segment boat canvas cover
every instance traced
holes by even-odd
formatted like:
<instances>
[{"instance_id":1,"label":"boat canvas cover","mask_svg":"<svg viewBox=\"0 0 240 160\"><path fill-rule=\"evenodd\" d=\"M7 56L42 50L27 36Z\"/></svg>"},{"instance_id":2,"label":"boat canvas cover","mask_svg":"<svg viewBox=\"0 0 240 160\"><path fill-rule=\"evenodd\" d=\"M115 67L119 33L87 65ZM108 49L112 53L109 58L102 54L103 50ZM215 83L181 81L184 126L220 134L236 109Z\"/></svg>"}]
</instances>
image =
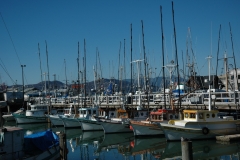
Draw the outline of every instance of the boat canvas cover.
<instances>
[{"instance_id":1,"label":"boat canvas cover","mask_svg":"<svg viewBox=\"0 0 240 160\"><path fill-rule=\"evenodd\" d=\"M57 135L53 132L51 130L47 130L47 131L40 132L25 136L24 137L24 149L28 151L32 151L33 150L38 149L42 151L45 151L52 147L54 145L59 145L59 139L58 135Z\"/></svg>"}]
</instances>

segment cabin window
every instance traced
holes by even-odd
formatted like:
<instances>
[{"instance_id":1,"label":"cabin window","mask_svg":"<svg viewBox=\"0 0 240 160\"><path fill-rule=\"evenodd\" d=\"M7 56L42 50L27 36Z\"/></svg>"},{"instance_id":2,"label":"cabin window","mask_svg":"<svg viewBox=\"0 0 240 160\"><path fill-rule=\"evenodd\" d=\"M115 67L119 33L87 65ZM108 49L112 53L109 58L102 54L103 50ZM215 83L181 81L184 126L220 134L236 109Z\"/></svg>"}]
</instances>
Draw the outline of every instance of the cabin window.
<instances>
[{"instance_id":1,"label":"cabin window","mask_svg":"<svg viewBox=\"0 0 240 160\"><path fill-rule=\"evenodd\" d=\"M215 114L213 112L212 117L215 118Z\"/></svg>"},{"instance_id":2,"label":"cabin window","mask_svg":"<svg viewBox=\"0 0 240 160\"><path fill-rule=\"evenodd\" d=\"M143 116L143 113L141 113L141 116Z\"/></svg>"},{"instance_id":3,"label":"cabin window","mask_svg":"<svg viewBox=\"0 0 240 160\"><path fill-rule=\"evenodd\" d=\"M156 119L154 114L153 116L152 114L152 119Z\"/></svg>"},{"instance_id":4,"label":"cabin window","mask_svg":"<svg viewBox=\"0 0 240 160\"><path fill-rule=\"evenodd\" d=\"M203 113L199 113L199 119L203 119Z\"/></svg>"},{"instance_id":5,"label":"cabin window","mask_svg":"<svg viewBox=\"0 0 240 160\"><path fill-rule=\"evenodd\" d=\"M188 113L185 113L185 118L188 118Z\"/></svg>"},{"instance_id":6,"label":"cabin window","mask_svg":"<svg viewBox=\"0 0 240 160\"><path fill-rule=\"evenodd\" d=\"M211 116L208 114L206 114L206 117L209 118Z\"/></svg>"},{"instance_id":7,"label":"cabin window","mask_svg":"<svg viewBox=\"0 0 240 160\"><path fill-rule=\"evenodd\" d=\"M196 114L194 113L190 113L190 118L196 118Z\"/></svg>"},{"instance_id":8,"label":"cabin window","mask_svg":"<svg viewBox=\"0 0 240 160\"><path fill-rule=\"evenodd\" d=\"M170 115L170 119L173 119L173 115Z\"/></svg>"},{"instance_id":9,"label":"cabin window","mask_svg":"<svg viewBox=\"0 0 240 160\"><path fill-rule=\"evenodd\" d=\"M91 115L91 111L89 110L88 109L88 114Z\"/></svg>"},{"instance_id":10,"label":"cabin window","mask_svg":"<svg viewBox=\"0 0 240 160\"><path fill-rule=\"evenodd\" d=\"M96 110L95 111L94 109L93 114L96 114Z\"/></svg>"},{"instance_id":11,"label":"cabin window","mask_svg":"<svg viewBox=\"0 0 240 160\"><path fill-rule=\"evenodd\" d=\"M137 111L136 113L135 111L135 115L133 116L138 117L139 116Z\"/></svg>"},{"instance_id":12,"label":"cabin window","mask_svg":"<svg viewBox=\"0 0 240 160\"><path fill-rule=\"evenodd\" d=\"M112 116L115 114L112 112L111 115Z\"/></svg>"}]
</instances>

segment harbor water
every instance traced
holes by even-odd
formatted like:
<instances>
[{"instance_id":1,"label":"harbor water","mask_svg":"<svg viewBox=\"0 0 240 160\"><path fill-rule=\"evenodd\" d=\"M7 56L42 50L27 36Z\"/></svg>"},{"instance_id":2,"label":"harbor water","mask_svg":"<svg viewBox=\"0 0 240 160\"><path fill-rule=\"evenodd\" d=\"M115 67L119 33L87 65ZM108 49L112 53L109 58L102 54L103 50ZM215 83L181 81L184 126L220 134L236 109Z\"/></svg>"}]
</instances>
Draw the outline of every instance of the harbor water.
<instances>
[{"instance_id":1,"label":"harbor water","mask_svg":"<svg viewBox=\"0 0 240 160\"><path fill-rule=\"evenodd\" d=\"M40 124L32 124L16 125L15 122L6 122L3 126L16 126L20 127L24 129L26 135L46 130L50 128L55 132L65 132L67 137L67 143L68 153L67 158L70 160L116 160L114 159L123 160L178 160L182 159L181 142L166 142L164 136L141 138L135 138L133 133L105 134L103 131L86 132L82 132L81 129L64 129L64 127L51 127L51 125L46 123ZM229 143L218 142L215 140L202 140L200 141L192 141L193 160L202 160L240 160L240 141L233 142Z\"/></svg>"}]
</instances>

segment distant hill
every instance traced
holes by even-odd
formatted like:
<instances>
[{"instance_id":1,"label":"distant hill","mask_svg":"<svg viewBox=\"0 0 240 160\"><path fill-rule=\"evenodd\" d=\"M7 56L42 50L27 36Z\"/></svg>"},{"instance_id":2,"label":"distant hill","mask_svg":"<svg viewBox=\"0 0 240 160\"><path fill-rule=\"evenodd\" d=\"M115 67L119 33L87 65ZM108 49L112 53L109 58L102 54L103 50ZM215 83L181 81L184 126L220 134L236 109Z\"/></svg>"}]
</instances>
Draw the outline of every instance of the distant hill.
<instances>
[{"instance_id":1,"label":"distant hill","mask_svg":"<svg viewBox=\"0 0 240 160\"><path fill-rule=\"evenodd\" d=\"M110 83L111 82L114 84L113 89L116 91L130 92L131 79L126 79L121 81L113 78L111 79L103 78L95 81L97 91L102 91L106 90ZM67 88L65 84L65 83L58 81L47 81L45 82L40 82L36 84L31 84L25 85L25 88L35 88L39 90L44 90L45 88L45 84L46 82L46 87L50 89L58 89L69 88L70 90L73 89L74 84L77 85L77 83L76 82L68 84ZM150 79L149 84L151 88L152 91L157 91L161 86L162 88L162 77L155 77L157 78L152 78ZM91 82L86 82L86 90L88 91L92 91L90 90L95 89L94 81L89 81ZM137 90L137 80L132 80L133 90ZM140 81L140 86L143 86L144 82L144 81L142 78ZM8 86L9 88L12 87L17 87L21 88L21 85L16 85L18 86ZM167 83L166 84L167 87L169 85L169 82L167 78L166 79ZM180 81L183 81L183 79L180 79Z\"/></svg>"}]
</instances>

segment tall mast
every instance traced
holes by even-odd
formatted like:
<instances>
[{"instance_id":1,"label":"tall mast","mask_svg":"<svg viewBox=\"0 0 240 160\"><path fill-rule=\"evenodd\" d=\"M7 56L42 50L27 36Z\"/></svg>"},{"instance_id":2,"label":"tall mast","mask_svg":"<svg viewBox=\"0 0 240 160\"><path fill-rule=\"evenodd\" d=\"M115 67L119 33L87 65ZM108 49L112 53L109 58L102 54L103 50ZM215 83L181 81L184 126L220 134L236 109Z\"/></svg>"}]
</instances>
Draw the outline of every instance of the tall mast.
<instances>
[{"instance_id":1,"label":"tall mast","mask_svg":"<svg viewBox=\"0 0 240 160\"><path fill-rule=\"evenodd\" d=\"M125 58L125 38L124 40L124 78L126 81L126 71ZM125 86L124 83L123 86ZM126 88L125 87L125 89L126 89Z\"/></svg>"},{"instance_id":2,"label":"tall mast","mask_svg":"<svg viewBox=\"0 0 240 160\"><path fill-rule=\"evenodd\" d=\"M79 65L80 56L79 43L78 41L78 56L77 60L78 70L77 74L78 72L78 81L77 79L78 85L78 109L79 107L79 101L80 87L79 89L80 85L80 80L79 76L80 72L79 74L80 70Z\"/></svg>"},{"instance_id":3,"label":"tall mast","mask_svg":"<svg viewBox=\"0 0 240 160\"><path fill-rule=\"evenodd\" d=\"M41 63L40 51L39 42L38 44L38 52L40 64L40 68L41 76L41 83L42 85L43 81L42 74L43 76Z\"/></svg>"},{"instance_id":4,"label":"tall mast","mask_svg":"<svg viewBox=\"0 0 240 160\"><path fill-rule=\"evenodd\" d=\"M209 86L209 111L211 111L211 91L210 78L210 68L211 58L213 57L209 56L207 57L208 61L208 65L209 69L208 67L209 71L209 82L208 80Z\"/></svg>"},{"instance_id":5,"label":"tall mast","mask_svg":"<svg viewBox=\"0 0 240 160\"><path fill-rule=\"evenodd\" d=\"M130 26L130 32L131 38L130 36L131 40L131 45L130 43L131 47L131 52L130 50L131 54L131 63L132 61L132 23ZM130 90L130 93L132 93L132 62L131 64L131 81L130 88L131 86Z\"/></svg>"},{"instance_id":6,"label":"tall mast","mask_svg":"<svg viewBox=\"0 0 240 160\"><path fill-rule=\"evenodd\" d=\"M144 37L143 24L143 20L141 20L142 26L142 34L143 40L142 38L143 43L143 47L144 57L144 79L145 87L144 85L145 92L147 89L147 82L146 78L147 80L146 75L146 62L147 64L146 57L145 46L144 41Z\"/></svg>"},{"instance_id":7,"label":"tall mast","mask_svg":"<svg viewBox=\"0 0 240 160\"><path fill-rule=\"evenodd\" d=\"M50 74L49 71L48 56L48 54L47 43L45 39L46 47L46 52L47 62L47 66L48 74L47 72L48 76L48 93L49 91L49 86L50 88L49 83L50 83L49 74Z\"/></svg>"},{"instance_id":8,"label":"tall mast","mask_svg":"<svg viewBox=\"0 0 240 160\"><path fill-rule=\"evenodd\" d=\"M164 105L166 108L166 103L165 88L165 73L164 58L164 39L163 30L162 15L162 6L160 6L160 10L161 20L161 26L162 40L162 59L163 67L162 65L163 75L163 80L164 94Z\"/></svg>"},{"instance_id":9,"label":"tall mast","mask_svg":"<svg viewBox=\"0 0 240 160\"><path fill-rule=\"evenodd\" d=\"M66 68L66 60L64 58L65 71L65 83L67 89L67 81Z\"/></svg>"},{"instance_id":10,"label":"tall mast","mask_svg":"<svg viewBox=\"0 0 240 160\"><path fill-rule=\"evenodd\" d=\"M232 47L233 55L234 62L235 74L237 74L233 77L235 77L235 90L239 90L238 83L238 79L237 75L238 77L237 71L235 57L233 44L232 35L231 26L229 21L229 23L231 38Z\"/></svg>"},{"instance_id":11,"label":"tall mast","mask_svg":"<svg viewBox=\"0 0 240 160\"><path fill-rule=\"evenodd\" d=\"M180 84L179 72L178 57L177 50L176 35L176 31L175 27L174 14L173 1L172 4L172 10L173 20L174 32L175 46L175 54L176 52L175 57L176 55L177 68L178 82L178 87ZM180 106L179 107L181 108L181 102L180 93L180 89L178 89L179 95L179 104Z\"/></svg>"},{"instance_id":12,"label":"tall mast","mask_svg":"<svg viewBox=\"0 0 240 160\"><path fill-rule=\"evenodd\" d=\"M118 69L118 93L120 88L119 85L120 87L119 83L120 84L119 82L120 80L119 76L120 78L120 67L121 69L120 64L120 59L121 45L121 40L120 42L119 55Z\"/></svg>"},{"instance_id":13,"label":"tall mast","mask_svg":"<svg viewBox=\"0 0 240 160\"><path fill-rule=\"evenodd\" d=\"M84 38L84 98L85 96L84 101L84 107L86 107L86 43Z\"/></svg>"},{"instance_id":14,"label":"tall mast","mask_svg":"<svg viewBox=\"0 0 240 160\"><path fill-rule=\"evenodd\" d=\"M219 50L220 36L221 26L220 24L219 33L218 44L217 57L216 71L216 75L217 75L218 63L219 58L218 60L219 54Z\"/></svg>"}]
</instances>

